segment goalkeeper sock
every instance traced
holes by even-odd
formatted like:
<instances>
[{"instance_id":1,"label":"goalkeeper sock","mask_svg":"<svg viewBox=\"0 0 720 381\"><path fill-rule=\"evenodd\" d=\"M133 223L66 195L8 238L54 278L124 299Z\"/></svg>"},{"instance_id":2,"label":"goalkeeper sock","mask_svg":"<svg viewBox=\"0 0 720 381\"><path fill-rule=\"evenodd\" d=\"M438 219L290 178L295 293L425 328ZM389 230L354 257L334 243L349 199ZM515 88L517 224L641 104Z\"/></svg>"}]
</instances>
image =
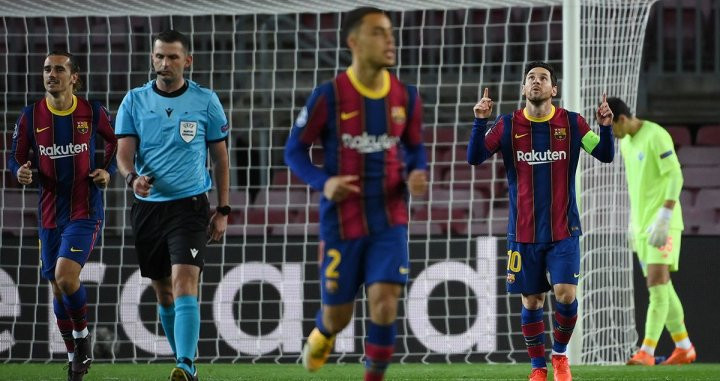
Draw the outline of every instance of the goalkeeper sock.
<instances>
[{"instance_id":1,"label":"goalkeeper sock","mask_svg":"<svg viewBox=\"0 0 720 381\"><path fill-rule=\"evenodd\" d=\"M545 356L545 327L543 319L543 309L529 310L523 306L521 312L521 317L522 331L531 361L532 368L547 368Z\"/></svg>"},{"instance_id":2,"label":"goalkeeper sock","mask_svg":"<svg viewBox=\"0 0 720 381\"><path fill-rule=\"evenodd\" d=\"M87 297L86 290L83 284L80 284L80 287L71 295L63 295L63 303L65 306L73 326L73 338L78 339L84 338L88 335L87 322Z\"/></svg>"},{"instance_id":3,"label":"goalkeeper sock","mask_svg":"<svg viewBox=\"0 0 720 381\"><path fill-rule=\"evenodd\" d=\"M564 304L556 301L555 306L556 311L554 315L553 322L554 327L553 334L554 339L553 348L553 354L564 354L573 332L577 319L578 302L576 298L572 303Z\"/></svg>"},{"instance_id":4,"label":"goalkeeper sock","mask_svg":"<svg viewBox=\"0 0 720 381\"><path fill-rule=\"evenodd\" d=\"M642 344L641 349L650 355L653 355L667 318L669 306L669 284L662 284L648 288L649 294L649 303L647 311L645 327L645 336Z\"/></svg>"},{"instance_id":5,"label":"goalkeeper sock","mask_svg":"<svg viewBox=\"0 0 720 381\"><path fill-rule=\"evenodd\" d=\"M334 335L328 331L324 325L323 320L323 311L322 306L317 312L315 321L316 323L316 327L320 333L324 335L326 338L330 338Z\"/></svg>"},{"instance_id":6,"label":"goalkeeper sock","mask_svg":"<svg viewBox=\"0 0 720 381\"><path fill-rule=\"evenodd\" d=\"M73 324L68 314L62 301L55 298L53 298L53 308L59 330L65 344L68 354L69 361L72 361L74 356L75 344L73 334Z\"/></svg>"},{"instance_id":7,"label":"goalkeeper sock","mask_svg":"<svg viewBox=\"0 0 720 381\"><path fill-rule=\"evenodd\" d=\"M174 355L177 356L175 338L175 308L174 304L166 307L160 304L159 303L157 308L161 323L167 339L172 349Z\"/></svg>"},{"instance_id":8,"label":"goalkeeper sock","mask_svg":"<svg viewBox=\"0 0 720 381\"><path fill-rule=\"evenodd\" d=\"M187 363L192 364L195 358L200 328L200 312L197 297L192 295L185 295L175 299L175 319L174 332L176 344L177 366L184 369L192 375L194 372L194 366Z\"/></svg>"},{"instance_id":9,"label":"goalkeeper sock","mask_svg":"<svg viewBox=\"0 0 720 381\"><path fill-rule=\"evenodd\" d=\"M665 326L675 343L676 347L684 349L690 349L692 345L684 322L684 312L682 304L673 286L672 282L668 282L669 306Z\"/></svg>"},{"instance_id":10,"label":"goalkeeper sock","mask_svg":"<svg viewBox=\"0 0 720 381\"><path fill-rule=\"evenodd\" d=\"M367 340L365 346L365 369L364 381L382 381L386 370L389 365L394 349L395 338L397 331L396 325L393 323L389 325L380 325L370 321L367 328L368 332Z\"/></svg>"}]
</instances>

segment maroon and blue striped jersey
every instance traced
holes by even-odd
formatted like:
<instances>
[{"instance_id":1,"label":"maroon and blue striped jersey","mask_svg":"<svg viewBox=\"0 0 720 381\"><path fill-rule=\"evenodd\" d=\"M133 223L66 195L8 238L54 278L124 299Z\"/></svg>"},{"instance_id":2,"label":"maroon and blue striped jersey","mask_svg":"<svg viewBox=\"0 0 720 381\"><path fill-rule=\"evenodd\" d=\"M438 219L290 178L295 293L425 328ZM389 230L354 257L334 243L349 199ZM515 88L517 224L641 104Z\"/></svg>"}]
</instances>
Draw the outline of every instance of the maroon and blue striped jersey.
<instances>
[{"instance_id":1,"label":"maroon and blue striped jersey","mask_svg":"<svg viewBox=\"0 0 720 381\"><path fill-rule=\"evenodd\" d=\"M468 162L476 166L497 152L501 152L506 170L509 192L508 240L524 243L542 243L559 241L572 236L578 236L582 234L575 192L575 176L581 148L602 162L612 162L614 154L614 141L611 126L600 126L600 136L594 133L581 115L553 106L550 114L543 118L533 118L522 109L497 118L493 127L485 133L487 119L475 119L468 149Z\"/></svg>"},{"instance_id":2,"label":"maroon and blue striped jersey","mask_svg":"<svg viewBox=\"0 0 720 381\"><path fill-rule=\"evenodd\" d=\"M12 147L8 159L8 167L14 176L22 165L29 161L38 172L39 194L39 217L42 228L49 229L64 225L71 220L84 219L104 219L102 190L94 184L89 175L95 168L103 168L111 174L116 170L115 159L117 143L107 110L98 102L91 102L79 97L73 96L73 104L70 109L63 111L56 110L43 99L24 108L16 124L12 142ZM95 161L95 151L97 135L101 136L105 142L104 163L98 165Z\"/></svg>"},{"instance_id":3,"label":"maroon and blue striped jersey","mask_svg":"<svg viewBox=\"0 0 720 381\"><path fill-rule=\"evenodd\" d=\"M416 87L404 84L385 70L383 88L376 91L367 88L358 81L350 68L332 80L317 87L313 92L294 124L286 145L285 160L295 174L316 190L322 191L326 180L331 176L342 175L358 175L361 194L353 194L341 202L335 203L322 196L320 204L321 238L355 239L366 236L390 227L408 223L406 174L415 169L426 169L426 156L422 140L422 103ZM324 152L324 163L322 169L313 165L309 156L309 149L316 140L321 142Z\"/></svg>"}]
</instances>

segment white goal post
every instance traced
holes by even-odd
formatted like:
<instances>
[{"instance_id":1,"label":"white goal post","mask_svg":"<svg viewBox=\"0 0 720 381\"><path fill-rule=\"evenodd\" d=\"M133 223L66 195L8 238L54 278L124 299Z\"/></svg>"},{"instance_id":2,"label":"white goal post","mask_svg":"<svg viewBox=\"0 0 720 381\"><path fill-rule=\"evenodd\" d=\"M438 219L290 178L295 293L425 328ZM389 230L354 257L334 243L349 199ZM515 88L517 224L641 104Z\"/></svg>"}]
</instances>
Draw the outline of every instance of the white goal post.
<instances>
[{"instance_id":1,"label":"white goal post","mask_svg":"<svg viewBox=\"0 0 720 381\"><path fill-rule=\"evenodd\" d=\"M284 142L290 127L313 87L348 67L350 55L339 43L341 13L357 6L355 1L216 1L60 0L38 4L28 0L0 0L0 65L5 69L0 84L3 158L10 150L14 123L21 108L43 96L41 62L51 49L66 48L77 55L85 84L80 96L101 101L114 115L125 92L152 79L149 61L152 35L171 27L191 35L194 63L188 77L217 92L231 123L231 219L226 242L211 249L202 277L200 361L262 361L297 362L304 337L311 329L319 302L317 259L317 195L291 175L282 162ZM429 158L431 187L427 197L410 201L410 232L411 274L398 321L399 332L394 360L406 362L525 362L528 358L520 328L520 298L505 293L505 236L508 207L507 189L502 160L496 157L474 169L464 160L474 104L486 86L495 100L495 113L507 113L525 104L519 91L526 63L537 60L548 61L557 69L562 87L556 104L581 113L594 126L594 112L602 94L621 97L634 111L645 28L652 0L490 0L363 1L388 10L396 31L398 65L392 69L402 81L417 85L424 103L424 136ZM618 159L610 165L600 165L594 160L581 160L578 192L583 226L579 321L571 347L573 363L623 363L636 346L631 255L624 241L628 207L622 162ZM171 353L155 314L154 295L137 271L128 210L133 198L116 175L106 193L107 218L102 243L96 247L81 277L88 286L90 326L96 334L95 353L99 361L152 361L169 359ZM53 317L49 286L39 275L37 232L37 188L19 186L5 164L0 199L0 361L60 361L66 359ZM358 302L355 322L340 335L331 361L346 362L361 359L366 303ZM323 160L318 150L313 150L314 160ZM545 315L546 327L552 327L549 313Z\"/></svg>"}]
</instances>

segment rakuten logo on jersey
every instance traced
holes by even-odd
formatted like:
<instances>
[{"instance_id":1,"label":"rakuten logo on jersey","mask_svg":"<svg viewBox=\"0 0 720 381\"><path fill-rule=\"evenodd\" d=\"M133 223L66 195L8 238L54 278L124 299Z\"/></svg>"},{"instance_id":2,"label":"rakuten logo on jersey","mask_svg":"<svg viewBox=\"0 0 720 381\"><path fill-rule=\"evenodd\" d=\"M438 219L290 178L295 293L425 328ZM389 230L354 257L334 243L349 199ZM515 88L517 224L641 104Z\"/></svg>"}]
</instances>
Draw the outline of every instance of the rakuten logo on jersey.
<instances>
[{"instance_id":1,"label":"rakuten logo on jersey","mask_svg":"<svg viewBox=\"0 0 720 381\"><path fill-rule=\"evenodd\" d=\"M61 146L54 144L48 147L40 145L39 148L39 154L42 156L47 156L54 160L55 159L72 156L76 155L82 152L88 151L88 143L76 144L69 143L69 144Z\"/></svg>"},{"instance_id":2,"label":"rakuten logo on jersey","mask_svg":"<svg viewBox=\"0 0 720 381\"><path fill-rule=\"evenodd\" d=\"M371 153L380 152L392 148L398 143L399 139L398 137L385 134L379 136L375 135L369 135L365 132L361 135L355 136L348 134L342 134L342 140L343 146L347 148L353 149L361 153Z\"/></svg>"},{"instance_id":3,"label":"rakuten logo on jersey","mask_svg":"<svg viewBox=\"0 0 720 381\"><path fill-rule=\"evenodd\" d=\"M530 152L516 151L517 157L517 161L519 162L523 161L528 163L530 165L535 165L549 163L560 160L566 160L567 151L550 151L550 150L539 152L533 150Z\"/></svg>"}]
</instances>

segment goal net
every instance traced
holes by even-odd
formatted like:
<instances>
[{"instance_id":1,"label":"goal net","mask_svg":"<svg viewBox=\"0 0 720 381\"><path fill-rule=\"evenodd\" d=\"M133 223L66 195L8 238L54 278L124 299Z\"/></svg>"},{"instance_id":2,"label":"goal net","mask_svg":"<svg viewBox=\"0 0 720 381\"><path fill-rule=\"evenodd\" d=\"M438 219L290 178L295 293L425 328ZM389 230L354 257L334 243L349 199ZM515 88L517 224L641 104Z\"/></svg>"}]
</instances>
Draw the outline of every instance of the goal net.
<instances>
[{"instance_id":1,"label":"goal net","mask_svg":"<svg viewBox=\"0 0 720 381\"><path fill-rule=\"evenodd\" d=\"M114 115L126 91L152 79L149 57L154 34L171 27L191 35L194 62L187 76L217 92L230 120L231 204L233 208L226 241L210 248L200 290L201 320L200 361L263 361L296 362L319 305L317 231L319 193L310 191L283 164L283 147L291 125L314 86L335 76L350 64L350 54L339 41L341 14L355 6L353 2L292 1L212 2L167 1L162 3L54 1L43 8L24 2L1 0L0 43L2 74L3 157L10 151L14 123L21 108L43 96L41 65L48 51L62 47L77 55L86 87L78 95L103 102ZM634 109L645 25L652 0L622 1L580 0L577 14L579 55L563 60L564 21L568 14L561 0L367 2L388 9L395 28L398 61L393 70L403 82L417 84L424 103L424 137L429 157L431 186L427 197L410 200L410 280L400 310L395 361L524 362L528 359L520 328L520 298L505 293L505 234L509 207L503 162L498 156L475 168L465 162L473 106L487 86L496 103L494 113L508 113L524 105L520 90L525 64L536 59L555 65L562 81L568 66L580 74L574 100L561 93L555 104L572 104L594 125L594 110L603 92L623 98ZM637 341L634 319L631 254L624 243L627 205L620 159L608 166L586 159L579 170L581 211L584 227L579 329L572 347L583 363L616 363L628 357ZM168 361L172 355L157 319L154 294L137 269L129 217L132 198L117 175L106 192L107 218L101 244L96 247L80 276L87 286L96 359L111 361ZM0 250L0 360L65 360L64 348L55 325L48 284L40 278L37 233L37 186L21 187L4 166ZM331 362L359 361L368 313L364 296L358 303L354 321L339 336ZM312 151L313 161L321 165L323 152L316 146ZM548 313L545 327L553 327Z\"/></svg>"}]
</instances>

